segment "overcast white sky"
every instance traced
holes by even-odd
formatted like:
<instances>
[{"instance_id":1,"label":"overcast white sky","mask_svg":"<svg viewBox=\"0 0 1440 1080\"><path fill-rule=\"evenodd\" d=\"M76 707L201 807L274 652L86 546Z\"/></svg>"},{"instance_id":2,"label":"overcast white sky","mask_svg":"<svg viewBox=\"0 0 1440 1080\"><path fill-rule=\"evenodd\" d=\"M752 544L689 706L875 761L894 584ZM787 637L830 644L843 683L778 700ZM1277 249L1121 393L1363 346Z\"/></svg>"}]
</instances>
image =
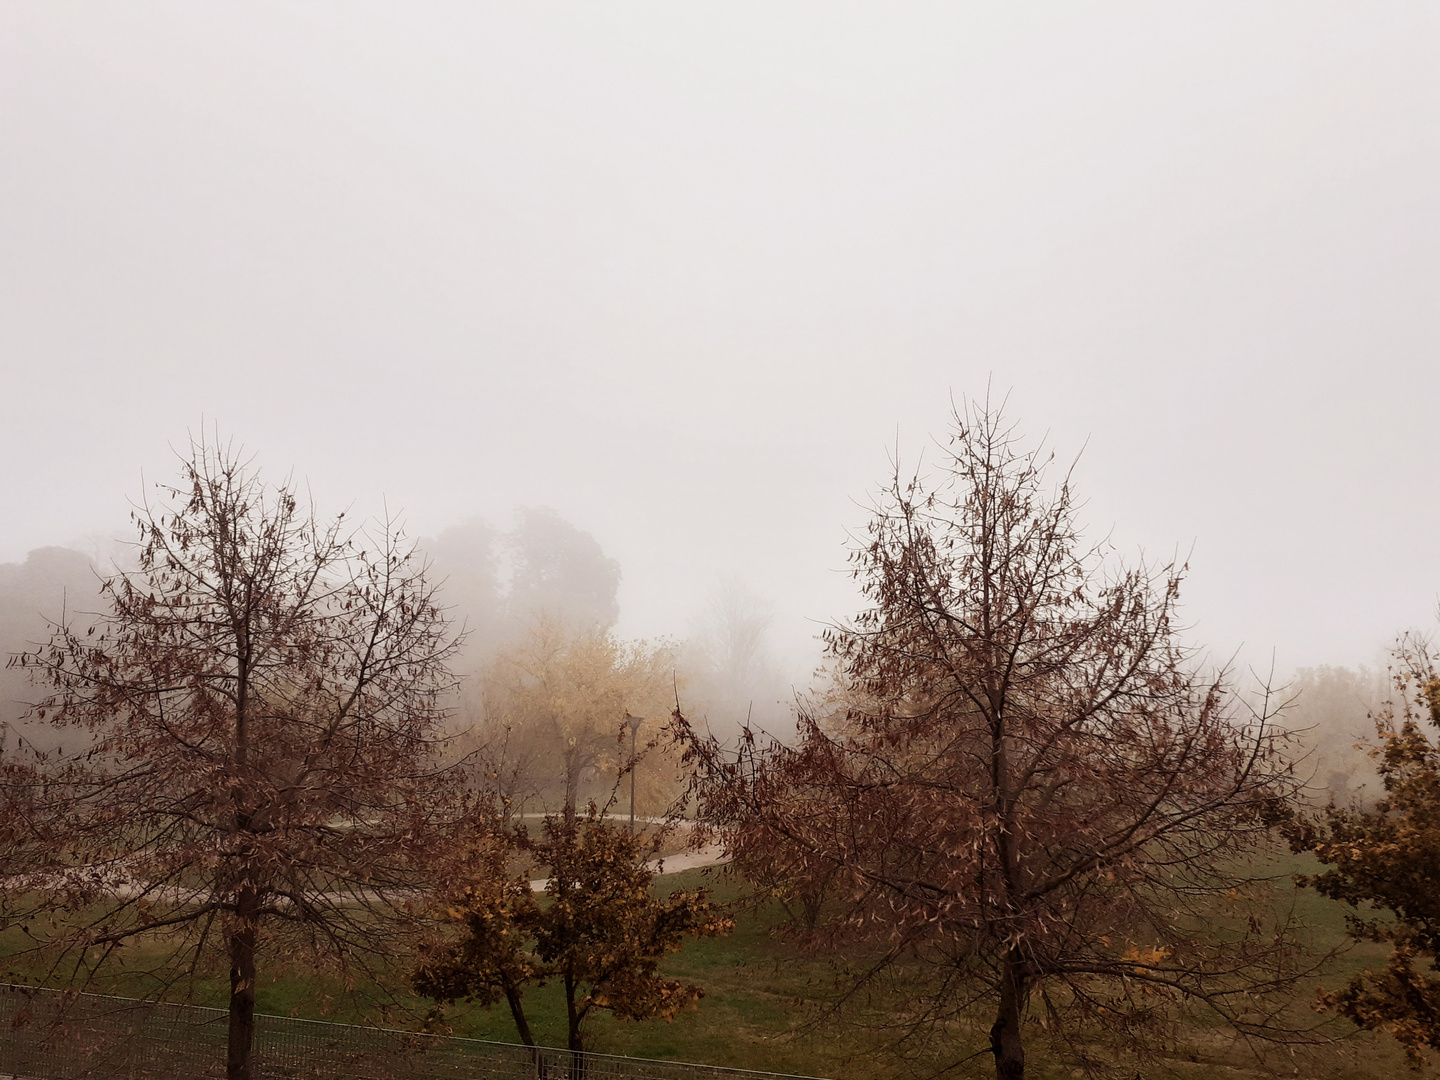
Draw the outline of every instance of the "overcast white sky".
<instances>
[{"instance_id":1,"label":"overcast white sky","mask_svg":"<svg viewBox=\"0 0 1440 1080\"><path fill-rule=\"evenodd\" d=\"M1397 630L1433 625L1440 588L1440 7L1432 3L837 4L16 3L0 3L0 562L90 533L120 533L142 479L173 472L169 448L204 421L236 436L277 475L293 467L328 505L400 506L419 535L479 514L504 525L516 503L549 505L594 535L623 564L622 633L681 633L723 574L775 600L777 645L800 663L820 622L853 610L843 548L896 443L911 457L945 424L949 396L1008 390L1013 417L1067 458L1086 445L1078 479L1095 532L1158 555L1193 551L1186 609L1200 640L1293 664L1371 662Z\"/></svg>"}]
</instances>

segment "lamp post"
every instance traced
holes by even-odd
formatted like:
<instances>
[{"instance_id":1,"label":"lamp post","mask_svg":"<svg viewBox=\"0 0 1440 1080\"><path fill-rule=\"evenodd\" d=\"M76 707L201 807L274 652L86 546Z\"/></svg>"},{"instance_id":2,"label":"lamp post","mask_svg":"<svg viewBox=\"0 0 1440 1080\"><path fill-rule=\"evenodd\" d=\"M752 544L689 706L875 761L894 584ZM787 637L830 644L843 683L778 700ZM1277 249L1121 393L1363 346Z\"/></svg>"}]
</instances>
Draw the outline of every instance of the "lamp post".
<instances>
[{"instance_id":1,"label":"lamp post","mask_svg":"<svg viewBox=\"0 0 1440 1080\"><path fill-rule=\"evenodd\" d=\"M637 767L636 746L638 729L644 718L631 715L627 710L625 721L629 726L631 737L631 758L630 769L631 773L630 792L630 820L629 824L630 834L634 836L635 826L636 796L636 773Z\"/></svg>"}]
</instances>

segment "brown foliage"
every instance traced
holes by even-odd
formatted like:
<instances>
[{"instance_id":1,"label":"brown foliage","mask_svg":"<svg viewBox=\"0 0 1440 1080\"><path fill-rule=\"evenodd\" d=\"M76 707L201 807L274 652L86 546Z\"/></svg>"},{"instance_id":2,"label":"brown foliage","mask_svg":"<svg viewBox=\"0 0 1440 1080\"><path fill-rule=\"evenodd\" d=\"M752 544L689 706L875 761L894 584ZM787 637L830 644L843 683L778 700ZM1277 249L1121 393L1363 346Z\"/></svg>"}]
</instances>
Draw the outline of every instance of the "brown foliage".
<instances>
[{"instance_id":1,"label":"brown foliage","mask_svg":"<svg viewBox=\"0 0 1440 1080\"><path fill-rule=\"evenodd\" d=\"M324 525L300 505L292 484L271 487L233 451L199 441L182 464L182 482L137 507L139 569L103 582L104 608L92 630L57 625L49 645L15 659L52 690L35 712L55 725L84 727L94 743L84 756L45 762L31 773L64 846L47 850L49 866L9 885L37 887L71 912L51 946L74 962L74 977L84 978L123 945L141 939L163 942L168 960L155 974L166 982L197 971L218 951L232 972L229 1077L249 1077L257 955L308 952L317 959L364 965L396 948L453 784L435 763L447 658L454 645L425 576L388 521L375 534L371 551L340 517Z\"/></svg>"},{"instance_id":2,"label":"brown foliage","mask_svg":"<svg viewBox=\"0 0 1440 1080\"><path fill-rule=\"evenodd\" d=\"M522 1001L525 985L554 978L563 982L567 1007L569 1049L583 1050L583 1023L594 1010L606 1010L626 1020L668 1019L703 996L702 988L661 976L658 965L665 955L679 950L686 936L712 936L733 930L733 920L709 902L707 890L677 890L663 900L650 897L653 870L646 863L665 835L637 836L603 818L592 803L587 816L548 815L539 839L520 828L493 827L476 839L467 878L441 910L442 921L464 927L460 937L437 944L416 971L412 982L416 992L444 1003L464 999L490 1005L505 998L524 1043L534 1045ZM537 902L527 877L507 870L518 857L548 870L544 903Z\"/></svg>"},{"instance_id":3,"label":"brown foliage","mask_svg":"<svg viewBox=\"0 0 1440 1080\"><path fill-rule=\"evenodd\" d=\"M1357 974L1344 989L1323 996L1322 1003L1365 1029L1388 1032L1402 1044L1414 1068L1424 1064L1426 1050L1440 1050L1440 978L1415 969L1416 959L1425 958L1432 972L1440 950L1440 750L1422 728L1424 721L1440 729L1440 676L1423 642L1407 638L1396 652L1397 702L1388 702L1373 715L1380 744L1374 752L1385 795L1370 809L1330 805L1318 819L1296 818L1287 828L1295 851L1310 851L1332 869L1300 880L1322 894L1350 905L1349 930L1355 939L1394 944L1386 971Z\"/></svg>"},{"instance_id":4,"label":"brown foliage","mask_svg":"<svg viewBox=\"0 0 1440 1080\"><path fill-rule=\"evenodd\" d=\"M975 407L957 417L938 486L896 476L876 507L868 534L851 558L869 607L825 637L842 689L838 714L803 709L795 745L744 738L738 756L676 722L690 743L702 816L716 827L740 870L784 897L803 901L796 921L814 947L873 942L880 959L853 979L840 1008L857 1007L887 974L909 989L884 1020L904 1038L955 1028L979 1004L994 1018L987 1045L1002 1079L1024 1075L1023 1020L1033 1016L1083 1060L1095 1061L1080 1032L1115 1031L1133 1055L1136 1037L1162 1027L1182 1001L1199 1002L1251 1036L1273 1034L1277 992L1292 986L1298 954L1287 926L1267 920L1262 882L1246 876L1243 859L1266 840L1290 790L1267 714L1246 709L1222 674L1201 677L1174 626L1180 567L1109 569L1102 550L1082 546L1067 480L1047 492L1042 457L1020 451L997 412Z\"/></svg>"}]
</instances>

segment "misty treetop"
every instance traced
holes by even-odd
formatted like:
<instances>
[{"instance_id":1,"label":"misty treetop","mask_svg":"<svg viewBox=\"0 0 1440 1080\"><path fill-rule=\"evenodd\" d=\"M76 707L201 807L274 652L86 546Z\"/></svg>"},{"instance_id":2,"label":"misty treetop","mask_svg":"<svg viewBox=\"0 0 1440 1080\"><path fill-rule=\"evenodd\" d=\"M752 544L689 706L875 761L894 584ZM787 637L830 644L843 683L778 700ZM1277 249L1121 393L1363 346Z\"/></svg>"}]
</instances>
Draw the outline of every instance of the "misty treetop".
<instances>
[{"instance_id":1,"label":"misty treetop","mask_svg":"<svg viewBox=\"0 0 1440 1080\"><path fill-rule=\"evenodd\" d=\"M622 574L618 562L606 554L594 537L548 508L519 508L513 528L503 533L479 518L451 527L420 544L433 561L444 599L467 629L463 662L475 666L483 665L503 645L517 640L537 621L553 622L577 633L611 630L619 616L617 593Z\"/></svg>"},{"instance_id":2,"label":"misty treetop","mask_svg":"<svg viewBox=\"0 0 1440 1080\"><path fill-rule=\"evenodd\" d=\"M88 555L63 547L46 547L32 551L21 564L0 564L0 652L7 656L33 648L49 637L51 621L82 620L95 609L100 584L96 566ZM0 667L0 722L6 741L22 740L49 751L64 743L65 735L48 724L24 719L36 697L35 689L23 670L12 666Z\"/></svg>"}]
</instances>

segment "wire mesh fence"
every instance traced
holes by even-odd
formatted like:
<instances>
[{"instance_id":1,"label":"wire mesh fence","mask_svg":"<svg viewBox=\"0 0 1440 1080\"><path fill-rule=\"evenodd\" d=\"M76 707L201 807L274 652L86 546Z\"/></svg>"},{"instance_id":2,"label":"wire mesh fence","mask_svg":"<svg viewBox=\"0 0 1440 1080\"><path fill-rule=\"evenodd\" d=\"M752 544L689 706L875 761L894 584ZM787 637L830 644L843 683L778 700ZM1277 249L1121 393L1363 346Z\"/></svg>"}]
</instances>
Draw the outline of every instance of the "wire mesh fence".
<instances>
[{"instance_id":1,"label":"wire mesh fence","mask_svg":"<svg viewBox=\"0 0 1440 1080\"><path fill-rule=\"evenodd\" d=\"M0 1078L27 1080L224 1080L229 1015L223 1010L0 984ZM798 1080L792 1076L711 1066L567 1051L257 1014L254 1047L255 1072L260 1080L675 1080Z\"/></svg>"}]
</instances>

